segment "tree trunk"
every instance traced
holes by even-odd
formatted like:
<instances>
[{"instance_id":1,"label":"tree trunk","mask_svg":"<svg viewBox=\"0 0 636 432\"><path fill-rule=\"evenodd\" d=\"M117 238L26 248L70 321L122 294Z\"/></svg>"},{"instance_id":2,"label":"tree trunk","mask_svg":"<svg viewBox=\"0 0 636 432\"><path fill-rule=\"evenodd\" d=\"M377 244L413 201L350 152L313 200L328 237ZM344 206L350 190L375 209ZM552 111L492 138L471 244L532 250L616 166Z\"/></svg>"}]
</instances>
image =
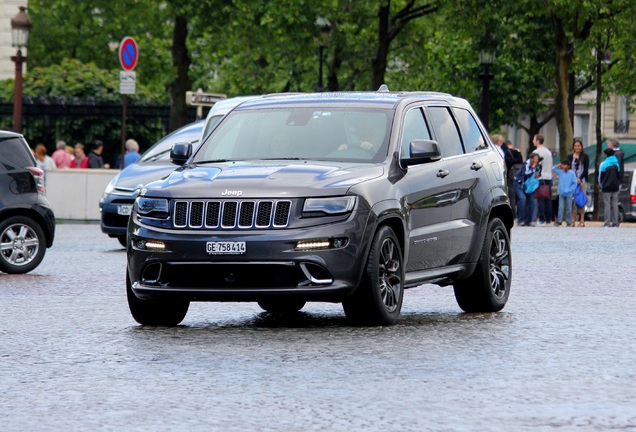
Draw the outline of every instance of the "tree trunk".
<instances>
[{"instance_id":1,"label":"tree trunk","mask_svg":"<svg viewBox=\"0 0 636 432\"><path fill-rule=\"evenodd\" d=\"M599 167L601 160L603 138L602 133L602 97L603 93L602 82L602 61L604 56L605 50L600 48L601 46L599 41L597 50L596 67L596 99L595 103L596 115L596 122L595 127L596 137L594 177L593 179L588 178L588 182L592 180L594 186L593 191L593 203L594 207L593 216L593 220L598 220L599 216L600 188L598 182Z\"/></svg>"},{"instance_id":2,"label":"tree trunk","mask_svg":"<svg viewBox=\"0 0 636 432\"><path fill-rule=\"evenodd\" d=\"M389 37L390 0L382 2L378 12L378 37L375 54L372 63L372 75L371 90L376 90L384 83L390 42Z\"/></svg>"},{"instance_id":3,"label":"tree trunk","mask_svg":"<svg viewBox=\"0 0 636 432\"><path fill-rule=\"evenodd\" d=\"M188 120L187 117L186 92L192 89L192 83L188 75L189 67L191 63L186 44L187 36L188 32L187 27L187 18L178 15L175 19L173 35L172 54L173 64L177 72L177 76L168 86L168 92L170 99L170 120L169 129L172 131L186 124Z\"/></svg>"},{"instance_id":4,"label":"tree trunk","mask_svg":"<svg viewBox=\"0 0 636 432\"><path fill-rule=\"evenodd\" d=\"M569 69L572 62L573 48L567 37L564 29L562 20L553 17L553 22L555 33L556 63L555 90L555 116L559 133L559 155L561 159L566 157L569 148L573 140L573 129L570 120L570 115L568 103L569 75Z\"/></svg>"}]
</instances>

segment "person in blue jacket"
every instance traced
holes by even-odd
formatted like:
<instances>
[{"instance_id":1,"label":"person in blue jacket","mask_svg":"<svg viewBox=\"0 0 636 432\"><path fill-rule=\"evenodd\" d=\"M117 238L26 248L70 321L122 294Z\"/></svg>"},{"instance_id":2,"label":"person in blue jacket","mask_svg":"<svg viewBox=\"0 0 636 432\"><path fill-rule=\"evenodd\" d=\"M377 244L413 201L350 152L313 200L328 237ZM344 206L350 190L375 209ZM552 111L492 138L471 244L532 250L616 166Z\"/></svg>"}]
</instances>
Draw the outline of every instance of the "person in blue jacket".
<instances>
[{"instance_id":1,"label":"person in blue jacket","mask_svg":"<svg viewBox=\"0 0 636 432\"><path fill-rule=\"evenodd\" d=\"M603 194L604 214L604 227L619 227L618 206L618 197L621 180L621 171L620 162L613 149L608 148L603 151L607 158L600 164L598 181Z\"/></svg>"},{"instance_id":2,"label":"person in blue jacket","mask_svg":"<svg viewBox=\"0 0 636 432\"><path fill-rule=\"evenodd\" d=\"M567 159L563 159L561 163L552 169L555 174L557 174L559 180L558 189L559 200L557 220L554 224L557 226L561 226L563 219L564 208L565 210L565 215L566 225L571 228L572 224L572 201L575 190L578 183L576 173L570 169L570 161Z\"/></svg>"},{"instance_id":3,"label":"person in blue jacket","mask_svg":"<svg viewBox=\"0 0 636 432\"><path fill-rule=\"evenodd\" d=\"M525 193L523 186L525 181L530 177L539 178L541 171L541 158L538 154L533 152L519 170L515 176L515 189L517 200L517 221L518 225L531 226L536 226L536 199L533 195L534 192L529 193Z\"/></svg>"}]
</instances>

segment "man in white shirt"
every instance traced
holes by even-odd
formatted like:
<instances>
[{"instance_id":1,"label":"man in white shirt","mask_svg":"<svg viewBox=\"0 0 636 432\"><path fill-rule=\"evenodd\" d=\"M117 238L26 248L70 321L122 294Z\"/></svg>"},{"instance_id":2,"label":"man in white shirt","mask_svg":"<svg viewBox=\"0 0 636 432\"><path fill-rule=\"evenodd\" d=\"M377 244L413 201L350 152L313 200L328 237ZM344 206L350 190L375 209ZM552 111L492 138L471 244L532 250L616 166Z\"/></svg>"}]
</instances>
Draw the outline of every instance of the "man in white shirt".
<instances>
[{"instance_id":1,"label":"man in white shirt","mask_svg":"<svg viewBox=\"0 0 636 432\"><path fill-rule=\"evenodd\" d=\"M549 185L551 190L552 178L553 157L551 151L544 146L544 136L540 134L536 134L533 139L533 143L535 147L534 152L540 155L542 170L541 168L540 185ZM547 224L549 225L553 222L552 201L551 191L547 199L537 199L537 225L543 225Z\"/></svg>"}]
</instances>

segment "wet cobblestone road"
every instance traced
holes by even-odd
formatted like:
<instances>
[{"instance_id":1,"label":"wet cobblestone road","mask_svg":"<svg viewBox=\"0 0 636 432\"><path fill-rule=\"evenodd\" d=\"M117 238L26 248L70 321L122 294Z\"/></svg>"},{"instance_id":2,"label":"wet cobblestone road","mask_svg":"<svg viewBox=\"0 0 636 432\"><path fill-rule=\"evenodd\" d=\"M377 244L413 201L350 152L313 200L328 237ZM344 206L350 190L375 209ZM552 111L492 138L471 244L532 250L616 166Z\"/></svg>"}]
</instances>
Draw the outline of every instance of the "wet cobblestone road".
<instances>
[{"instance_id":1,"label":"wet cobblestone road","mask_svg":"<svg viewBox=\"0 0 636 432\"><path fill-rule=\"evenodd\" d=\"M498 314L463 314L455 303L452 288L427 285L406 291L402 317L395 326L380 328L348 327L340 305L310 303L293 320L272 316L250 303L193 303L181 327L171 329L145 328L135 324L128 312L124 286L125 252L114 239L105 238L98 225L60 224L54 248L49 249L42 265L29 275L0 275L0 431L82 430L295 431L599 431L636 429L636 300L634 295L636 228L515 228L513 232L513 286L508 306Z\"/></svg>"}]
</instances>

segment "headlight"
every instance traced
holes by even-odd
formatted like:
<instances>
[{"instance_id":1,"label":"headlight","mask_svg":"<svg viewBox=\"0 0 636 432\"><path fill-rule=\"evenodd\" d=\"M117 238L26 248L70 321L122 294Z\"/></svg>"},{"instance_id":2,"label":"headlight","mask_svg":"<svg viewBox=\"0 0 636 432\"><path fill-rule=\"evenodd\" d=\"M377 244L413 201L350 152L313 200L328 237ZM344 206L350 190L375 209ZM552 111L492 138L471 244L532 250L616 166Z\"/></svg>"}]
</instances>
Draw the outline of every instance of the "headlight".
<instances>
[{"instance_id":1,"label":"headlight","mask_svg":"<svg viewBox=\"0 0 636 432\"><path fill-rule=\"evenodd\" d=\"M353 196L345 196L341 197L311 198L305 200L303 208L303 213L318 213L316 212L325 213L331 215L343 214L351 211L354 207L356 198Z\"/></svg>"},{"instance_id":2,"label":"headlight","mask_svg":"<svg viewBox=\"0 0 636 432\"><path fill-rule=\"evenodd\" d=\"M116 175L109 183L106 188L104 192L104 194L111 194L114 189L116 183L117 183L119 176L120 175Z\"/></svg>"},{"instance_id":3,"label":"headlight","mask_svg":"<svg viewBox=\"0 0 636 432\"><path fill-rule=\"evenodd\" d=\"M137 199L137 210L139 214L144 215L152 215L156 217L167 216L169 211L168 200L166 199L139 197Z\"/></svg>"}]
</instances>

